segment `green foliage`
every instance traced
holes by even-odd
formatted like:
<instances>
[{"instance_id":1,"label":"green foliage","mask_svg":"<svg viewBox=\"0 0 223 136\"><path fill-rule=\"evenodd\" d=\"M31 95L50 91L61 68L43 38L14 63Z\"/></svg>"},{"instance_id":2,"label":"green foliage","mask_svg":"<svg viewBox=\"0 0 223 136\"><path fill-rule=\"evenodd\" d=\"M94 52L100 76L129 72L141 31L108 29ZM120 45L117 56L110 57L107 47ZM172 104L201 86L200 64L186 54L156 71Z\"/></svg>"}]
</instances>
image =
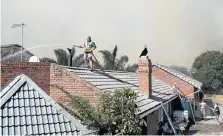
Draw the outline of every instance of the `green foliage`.
<instances>
[{"instance_id":1,"label":"green foliage","mask_svg":"<svg viewBox=\"0 0 223 136\"><path fill-rule=\"evenodd\" d=\"M124 55L125 56L121 56L120 59L118 59L116 63L117 63L116 66L115 70L124 70L125 68L126 63L130 60L129 59L128 56Z\"/></svg>"},{"instance_id":2,"label":"green foliage","mask_svg":"<svg viewBox=\"0 0 223 136\"><path fill-rule=\"evenodd\" d=\"M68 54L65 50L61 49L55 49L54 52L56 56L58 64L61 65L63 65L67 66L68 64Z\"/></svg>"},{"instance_id":3,"label":"green foliage","mask_svg":"<svg viewBox=\"0 0 223 136\"><path fill-rule=\"evenodd\" d=\"M204 89L209 91L208 93L212 93L210 91L211 91L214 93L220 92L221 89L223 89L223 53L222 53L218 51L208 51L204 53L203 53L195 59L194 63L193 64L193 68L197 69L196 70L195 74L193 74L193 77L198 80L202 82L204 85Z\"/></svg>"},{"instance_id":4,"label":"green foliage","mask_svg":"<svg viewBox=\"0 0 223 136\"><path fill-rule=\"evenodd\" d=\"M84 62L85 64L83 57L84 59L84 54L80 54L78 55L73 57L72 64L72 66L76 67L80 67L83 66Z\"/></svg>"},{"instance_id":5,"label":"green foliage","mask_svg":"<svg viewBox=\"0 0 223 136\"><path fill-rule=\"evenodd\" d=\"M57 61L51 58L45 57L44 57L40 59L40 62L46 62L53 63L57 63Z\"/></svg>"},{"instance_id":6,"label":"green foliage","mask_svg":"<svg viewBox=\"0 0 223 136\"><path fill-rule=\"evenodd\" d=\"M104 69L109 70L123 70L123 71L125 70L125 66L126 64L129 60L128 56L125 55L120 57L121 58L117 59L117 53L118 49L117 45L116 45L112 52L111 52L107 50L100 50L99 53L101 53L103 57L104 61L104 66L103 64Z\"/></svg>"},{"instance_id":7,"label":"green foliage","mask_svg":"<svg viewBox=\"0 0 223 136\"><path fill-rule=\"evenodd\" d=\"M68 64L68 54L65 50L61 49L55 49L54 52L56 56L58 64L61 65L67 66ZM72 61L72 66L76 67L80 67L83 66L84 62L84 58L83 60L84 55L82 54L76 55L76 51L74 47L71 49L71 55L73 56Z\"/></svg>"},{"instance_id":8,"label":"green foliage","mask_svg":"<svg viewBox=\"0 0 223 136\"><path fill-rule=\"evenodd\" d=\"M121 89L123 90L119 90L112 92L106 92L101 95L99 104L95 107L91 107L88 101L87 101L82 98L68 94L69 98L71 99L71 103L73 107L73 112L76 117L77 117L85 124L89 127L98 130L100 135L105 134L122 134L126 135L141 134L142 130L142 126L146 125L144 120L140 119L139 115L135 114L136 113L138 109L137 109L135 101L136 95L135 91L130 89Z\"/></svg>"},{"instance_id":9,"label":"green foliage","mask_svg":"<svg viewBox=\"0 0 223 136\"><path fill-rule=\"evenodd\" d=\"M128 65L125 70L125 71L130 72L136 72L138 68L138 64L134 63L136 64Z\"/></svg>"},{"instance_id":10,"label":"green foliage","mask_svg":"<svg viewBox=\"0 0 223 136\"><path fill-rule=\"evenodd\" d=\"M67 92L66 93L70 99L72 101L70 101L73 108L70 111L74 116L81 120L83 124L87 125L88 127L92 129L96 129L102 126L100 126L101 124L97 121L99 121L98 116L99 118L98 112L96 108L90 106L89 101L88 101L85 99L78 96L72 95Z\"/></svg>"}]
</instances>

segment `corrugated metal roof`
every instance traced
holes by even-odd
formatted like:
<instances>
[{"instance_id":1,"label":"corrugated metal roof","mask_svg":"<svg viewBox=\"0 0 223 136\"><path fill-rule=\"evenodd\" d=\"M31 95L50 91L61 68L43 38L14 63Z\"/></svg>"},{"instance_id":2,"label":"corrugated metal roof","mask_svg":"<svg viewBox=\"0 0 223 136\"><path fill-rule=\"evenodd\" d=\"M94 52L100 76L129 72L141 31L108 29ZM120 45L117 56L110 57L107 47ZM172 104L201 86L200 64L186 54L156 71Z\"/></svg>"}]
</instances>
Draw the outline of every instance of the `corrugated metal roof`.
<instances>
[{"instance_id":1,"label":"corrugated metal roof","mask_svg":"<svg viewBox=\"0 0 223 136\"><path fill-rule=\"evenodd\" d=\"M0 135L56 135L54 134L63 135L81 135L90 133L90 131L77 120L73 117L54 101L29 78L25 75L21 75L16 77L13 81L0 92L1 101L0 120L1 118L0 125Z\"/></svg>"},{"instance_id":2,"label":"corrugated metal roof","mask_svg":"<svg viewBox=\"0 0 223 136\"><path fill-rule=\"evenodd\" d=\"M155 66L156 66L161 69L179 78L190 84L199 89L201 89L202 85L202 83L193 78L178 71L166 66L160 64L154 63L152 64Z\"/></svg>"},{"instance_id":3,"label":"corrugated metal roof","mask_svg":"<svg viewBox=\"0 0 223 136\"><path fill-rule=\"evenodd\" d=\"M71 67L73 68L65 67L70 71L77 75L77 76L81 77L87 81L91 84L95 86L99 89L103 91L114 91L118 89L129 88L131 88L138 92L138 96L136 101L138 105L139 110L138 114L143 114L144 117L145 115L144 113L148 111L148 110L152 110L155 107L160 106L160 101L165 102L173 98L176 98L177 95L173 87L154 77L152 77L152 95L151 99L148 98L148 94L142 93L139 92L138 87L139 86L138 73L130 72L123 72L117 71L119 72L113 71L106 71L104 72L110 76L106 76L105 74L101 74L101 72L95 71L91 72L90 70L86 69L77 68ZM119 81L121 80L125 82L122 82ZM120 80L114 79L116 78ZM126 82L129 82L127 83L129 84L125 83Z\"/></svg>"}]
</instances>

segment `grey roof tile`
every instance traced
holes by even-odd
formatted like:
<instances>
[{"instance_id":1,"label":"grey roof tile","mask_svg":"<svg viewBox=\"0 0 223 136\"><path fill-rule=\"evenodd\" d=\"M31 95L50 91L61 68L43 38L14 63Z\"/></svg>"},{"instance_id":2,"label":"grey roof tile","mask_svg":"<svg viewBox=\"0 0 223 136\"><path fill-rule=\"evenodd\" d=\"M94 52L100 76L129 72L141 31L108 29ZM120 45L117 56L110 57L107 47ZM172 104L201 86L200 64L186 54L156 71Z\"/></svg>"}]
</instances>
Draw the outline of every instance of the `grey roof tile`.
<instances>
[{"instance_id":1,"label":"grey roof tile","mask_svg":"<svg viewBox=\"0 0 223 136\"><path fill-rule=\"evenodd\" d=\"M58 116L53 116L54 121L55 123L59 123L59 121Z\"/></svg>"},{"instance_id":2,"label":"grey roof tile","mask_svg":"<svg viewBox=\"0 0 223 136\"><path fill-rule=\"evenodd\" d=\"M2 135L9 135L9 131L8 133L9 129L8 131L9 128L7 127L3 127L3 130Z\"/></svg>"},{"instance_id":3,"label":"grey roof tile","mask_svg":"<svg viewBox=\"0 0 223 136\"><path fill-rule=\"evenodd\" d=\"M32 130L32 126L30 125L28 125L27 128L27 134L29 135L34 134ZM36 132L35 134L37 134Z\"/></svg>"},{"instance_id":4,"label":"grey roof tile","mask_svg":"<svg viewBox=\"0 0 223 136\"><path fill-rule=\"evenodd\" d=\"M14 125L14 117L9 117L8 120L8 125L10 126Z\"/></svg>"},{"instance_id":5,"label":"grey roof tile","mask_svg":"<svg viewBox=\"0 0 223 136\"><path fill-rule=\"evenodd\" d=\"M67 134L69 133L73 135L86 134L92 131L87 130L86 127L81 124L61 107L57 104L44 92L27 77L24 75L19 77L22 78L18 82L14 82L14 86L10 83L11 87L5 87L2 91L0 96L2 100L0 114L1 112L0 129L0 135L26 135L24 134L33 135L48 135L63 134L61 133ZM67 127L62 127L65 125Z\"/></svg>"},{"instance_id":6,"label":"grey roof tile","mask_svg":"<svg viewBox=\"0 0 223 136\"><path fill-rule=\"evenodd\" d=\"M13 128L15 128L15 134L20 134L20 127L21 126L17 125Z\"/></svg>"},{"instance_id":7,"label":"grey roof tile","mask_svg":"<svg viewBox=\"0 0 223 136\"><path fill-rule=\"evenodd\" d=\"M37 118L38 125L39 123L40 125L43 124L43 119L42 115L38 115Z\"/></svg>"},{"instance_id":8,"label":"grey roof tile","mask_svg":"<svg viewBox=\"0 0 223 136\"><path fill-rule=\"evenodd\" d=\"M55 130L57 133L61 132L59 123L55 124Z\"/></svg>"},{"instance_id":9,"label":"grey roof tile","mask_svg":"<svg viewBox=\"0 0 223 136\"><path fill-rule=\"evenodd\" d=\"M25 97L28 101L29 95L29 94L27 90L22 90L24 91L20 93L24 93L24 99Z\"/></svg>"},{"instance_id":10,"label":"grey roof tile","mask_svg":"<svg viewBox=\"0 0 223 136\"><path fill-rule=\"evenodd\" d=\"M27 122L26 123L27 125L36 124L33 120L34 116L35 117L34 115L31 119L31 116L27 116L26 119Z\"/></svg>"},{"instance_id":11,"label":"grey roof tile","mask_svg":"<svg viewBox=\"0 0 223 136\"><path fill-rule=\"evenodd\" d=\"M114 91L118 89L127 88L131 88L135 90L137 92L139 92L138 87L139 83L138 78L138 73L117 71L104 71L110 76L107 76L97 71L92 72L86 69L77 68L73 67L65 67L70 71L77 75L78 76L85 79L86 81L95 86L99 89L103 91ZM154 92L151 94L157 98L153 98L149 99L148 94L140 93L139 93L137 98L136 101L140 110L139 114L146 112L154 107L158 106L160 105L160 101L164 102L176 97L178 97L176 93L170 85L165 83L162 81L154 77L152 77L152 91ZM119 81L121 80L125 82L123 82ZM118 79L120 80L115 80Z\"/></svg>"},{"instance_id":12,"label":"grey roof tile","mask_svg":"<svg viewBox=\"0 0 223 136\"><path fill-rule=\"evenodd\" d=\"M65 130L65 126L64 123L60 123L60 128L62 132L65 132L66 128Z\"/></svg>"},{"instance_id":13,"label":"grey roof tile","mask_svg":"<svg viewBox=\"0 0 223 136\"><path fill-rule=\"evenodd\" d=\"M53 118L54 117L50 114L48 117L49 123L54 123Z\"/></svg>"},{"instance_id":14,"label":"grey roof tile","mask_svg":"<svg viewBox=\"0 0 223 136\"><path fill-rule=\"evenodd\" d=\"M54 124L49 124L50 128L50 132L53 133L55 133L55 128ZM71 131L69 130L67 129L67 131Z\"/></svg>"},{"instance_id":15,"label":"grey roof tile","mask_svg":"<svg viewBox=\"0 0 223 136\"><path fill-rule=\"evenodd\" d=\"M29 99L28 98L24 99L25 101L25 107L28 107L30 104Z\"/></svg>"},{"instance_id":16,"label":"grey roof tile","mask_svg":"<svg viewBox=\"0 0 223 136\"><path fill-rule=\"evenodd\" d=\"M38 106L36 107L40 106L40 100L35 98L35 106Z\"/></svg>"},{"instance_id":17,"label":"grey roof tile","mask_svg":"<svg viewBox=\"0 0 223 136\"><path fill-rule=\"evenodd\" d=\"M20 119L20 125L22 126L26 125L26 117L25 116L21 116ZM7 119L6 116L5 118Z\"/></svg>"},{"instance_id":18,"label":"grey roof tile","mask_svg":"<svg viewBox=\"0 0 223 136\"><path fill-rule=\"evenodd\" d=\"M50 133L48 124L44 124L44 130L45 134L49 134Z\"/></svg>"},{"instance_id":19,"label":"grey roof tile","mask_svg":"<svg viewBox=\"0 0 223 136\"><path fill-rule=\"evenodd\" d=\"M31 132L35 135L38 134L38 126L37 125L33 125L32 128L33 132Z\"/></svg>"},{"instance_id":20,"label":"grey roof tile","mask_svg":"<svg viewBox=\"0 0 223 136\"><path fill-rule=\"evenodd\" d=\"M42 115L43 120L43 124L48 124L49 123L48 120L48 116L46 115Z\"/></svg>"},{"instance_id":21,"label":"grey roof tile","mask_svg":"<svg viewBox=\"0 0 223 136\"><path fill-rule=\"evenodd\" d=\"M15 126L21 125L20 124L20 118L21 117L17 116L15 118Z\"/></svg>"},{"instance_id":22,"label":"grey roof tile","mask_svg":"<svg viewBox=\"0 0 223 136\"><path fill-rule=\"evenodd\" d=\"M42 123L37 123L39 124L39 125L38 129L39 127L39 132L40 134L44 134L44 127Z\"/></svg>"},{"instance_id":23,"label":"grey roof tile","mask_svg":"<svg viewBox=\"0 0 223 136\"><path fill-rule=\"evenodd\" d=\"M32 120L31 118L32 122L32 124L36 125L37 123L37 117L36 116L32 116ZM27 118L26 120L28 120Z\"/></svg>"},{"instance_id":24,"label":"grey roof tile","mask_svg":"<svg viewBox=\"0 0 223 136\"><path fill-rule=\"evenodd\" d=\"M36 110L36 108L35 107L31 107L31 115L37 115Z\"/></svg>"}]
</instances>

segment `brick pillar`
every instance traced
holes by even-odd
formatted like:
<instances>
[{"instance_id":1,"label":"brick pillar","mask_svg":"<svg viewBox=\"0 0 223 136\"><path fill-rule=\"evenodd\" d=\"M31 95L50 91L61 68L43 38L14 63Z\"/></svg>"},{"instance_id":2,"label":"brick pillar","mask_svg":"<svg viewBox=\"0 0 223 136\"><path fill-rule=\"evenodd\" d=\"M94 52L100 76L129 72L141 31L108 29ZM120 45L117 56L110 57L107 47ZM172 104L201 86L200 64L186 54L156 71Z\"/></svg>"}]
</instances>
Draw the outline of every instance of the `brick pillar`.
<instances>
[{"instance_id":1,"label":"brick pillar","mask_svg":"<svg viewBox=\"0 0 223 136\"><path fill-rule=\"evenodd\" d=\"M138 72L139 70L139 88L140 92L148 94L148 97L152 96L152 69L151 65L152 67L151 60L147 57L149 56L142 56L142 58L141 56L138 64L139 68Z\"/></svg>"}]
</instances>

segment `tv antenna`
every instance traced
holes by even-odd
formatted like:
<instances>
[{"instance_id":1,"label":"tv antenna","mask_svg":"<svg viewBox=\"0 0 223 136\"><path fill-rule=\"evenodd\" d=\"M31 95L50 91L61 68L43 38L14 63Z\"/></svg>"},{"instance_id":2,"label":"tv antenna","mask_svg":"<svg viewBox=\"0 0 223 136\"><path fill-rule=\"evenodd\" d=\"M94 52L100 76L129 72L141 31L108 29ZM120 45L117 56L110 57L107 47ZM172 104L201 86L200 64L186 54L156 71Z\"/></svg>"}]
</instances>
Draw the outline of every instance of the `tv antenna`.
<instances>
[{"instance_id":1,"label":"tv antenna","mask_svg":"<svg viewBox=\"0 0 223 136\"><path fill-rule=\"evenodd\" d=\"M28 25L26 25L22 22L21 24L13 24L12 27L13 28L21 27L21 36L22 34L21 39L21 61L23 61L23 27L26 26Z\"/></svg>"}]
</instances>

